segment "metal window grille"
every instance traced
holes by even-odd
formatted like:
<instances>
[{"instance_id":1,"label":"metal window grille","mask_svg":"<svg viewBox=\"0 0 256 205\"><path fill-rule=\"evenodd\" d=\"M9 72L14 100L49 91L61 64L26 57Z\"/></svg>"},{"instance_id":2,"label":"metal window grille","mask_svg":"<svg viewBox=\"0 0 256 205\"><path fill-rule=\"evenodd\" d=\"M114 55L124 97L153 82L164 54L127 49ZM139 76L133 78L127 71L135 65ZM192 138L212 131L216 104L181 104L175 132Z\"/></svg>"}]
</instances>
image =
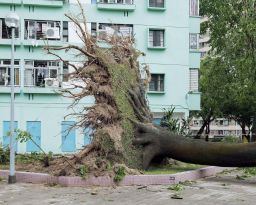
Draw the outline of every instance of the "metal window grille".
<instances>
[{"instance_id":1,"label":"metal window grille","mask_svg":"<svg viewBox=\"0 0 256 205\"><path fill-rule=\"evenodd\" d=\"M164 47L164 30L150 30L149 33L149 46L152 47Z\"/></svg>"},{"instance_id":2,"label":"metal window grille","mask_svg":"<svg viewBox=\"0 0 256 205\"><path fill-rule=\"evenodd\" d=\"M149 7L165 8L163 7L165 7L164 2L165 4L165 0L149 0Z\"/></svg>"},{"instance_id":3,"label":"metal window grille","mask_svg":"<svg viewBox=\"0 0 256 205\"><path fill-rule=\"evenodd\" d=\"M199 0L190 0L190 15L193 16L199 16Z\"/></svg>"}]
</instances>

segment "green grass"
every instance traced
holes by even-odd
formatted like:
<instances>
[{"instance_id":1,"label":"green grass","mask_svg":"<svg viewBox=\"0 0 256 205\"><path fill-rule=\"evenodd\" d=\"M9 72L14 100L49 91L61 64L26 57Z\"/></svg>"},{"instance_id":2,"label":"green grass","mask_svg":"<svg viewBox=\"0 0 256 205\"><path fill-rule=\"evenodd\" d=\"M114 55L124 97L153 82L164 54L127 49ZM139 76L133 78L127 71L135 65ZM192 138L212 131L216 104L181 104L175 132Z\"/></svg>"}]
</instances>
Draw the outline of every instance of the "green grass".
<instances>
[{"instance_id":1,"label":"green grass","mask_svg":"<svg viewBox=\"0 0 256 205\"><path fill-rule=\"evenodd\" d=\"M145 171L145 174L151 175L166 174L174 174L176 173L188 171L202 168L207 166L191 164L178 162L178 164L176 165L169 165L162 167L151 167L149 170Z\"/></svg>"}]
</instances>

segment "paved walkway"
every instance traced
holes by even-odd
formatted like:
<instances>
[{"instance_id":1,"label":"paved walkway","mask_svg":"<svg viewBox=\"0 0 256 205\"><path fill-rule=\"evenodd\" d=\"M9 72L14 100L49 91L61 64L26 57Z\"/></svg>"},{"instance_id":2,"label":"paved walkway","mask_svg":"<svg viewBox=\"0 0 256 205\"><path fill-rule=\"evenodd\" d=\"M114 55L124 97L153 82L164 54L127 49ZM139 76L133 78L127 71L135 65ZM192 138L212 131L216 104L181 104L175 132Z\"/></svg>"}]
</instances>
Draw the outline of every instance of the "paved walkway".
<instances>
[{"instance_id":1,"label":"paved walkway","mask_svg":"<svg viewBox=\"0 0 256 205\"><path fill-rule=\"evenodd\" d=\"M178 193L184 199L175 199L171 198L176 192L168 190L168 186L129 187L105 188L94 188L90 189L84 188L70 188L54 186L23 184L7 185L5 181L0 182L0 205L47 205L51 204L58 205L128 205L194 205L225 205L229 204L236 205L246 204L251 205L256 203L256 176L245 180L240 180L236 179L237 172L197 181L197 182L184 186L184 190Z\"/></svg>"}]
</instances>

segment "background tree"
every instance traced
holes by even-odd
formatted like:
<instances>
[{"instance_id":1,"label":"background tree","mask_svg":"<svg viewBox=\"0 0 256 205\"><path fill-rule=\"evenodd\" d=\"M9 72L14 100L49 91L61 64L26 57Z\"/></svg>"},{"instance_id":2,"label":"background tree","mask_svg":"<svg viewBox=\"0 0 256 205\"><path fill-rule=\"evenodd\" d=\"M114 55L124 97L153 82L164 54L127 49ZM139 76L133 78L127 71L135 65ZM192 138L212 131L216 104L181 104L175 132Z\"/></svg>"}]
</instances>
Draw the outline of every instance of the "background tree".
<instances>
[{"instance_id":1,"label":"background tree","mask_svg":"<svg viewBox=\"0 0 256 205\"><path fill-rule=\"evenodd\" d=\"M227 100L226 96L228 95L227 90L224 88L228 85L230 81L226 75L227 71L225 69L223 62L221 58L213 57L206 57L201 63L200 73L199 86L202 93L201 100L202 104L200 112L191 113L197 117L202 117L203 123L197 134L196 138L200 138L204 131L206 135L206 139L210 132L210 123L218 117L222 117L222 106L225 100Z\"/></svg>"},{"instance_id":2,"label":"background tree","mask_svg":"<svg viewBox=\"0 0 256 205\"><path fill-rule=\"evenodd\" d=\"M222 65L216 68L217 72L212 74L217 74L222 72L221 69L225 69L225 76L228 80L223 88L226 94L223 102L218 105L223 115L236 120L242 128L243 136L248 138L248 134L246 137L246 127L250 129L252 124L255 120L256 106L256 94L255 90L256 76L256 60L256 52L255 48L256 42L256 11L255 13L256 5L255 0L218 0L214 1L206 0L201 0L201 15L206 16L208 20L203 23L202 32L206 31L207 28L210 32L210 45L211 47L210 56L221 59ZM208 69L213 69L210 65Z\"/></svg>"}]
</instances>

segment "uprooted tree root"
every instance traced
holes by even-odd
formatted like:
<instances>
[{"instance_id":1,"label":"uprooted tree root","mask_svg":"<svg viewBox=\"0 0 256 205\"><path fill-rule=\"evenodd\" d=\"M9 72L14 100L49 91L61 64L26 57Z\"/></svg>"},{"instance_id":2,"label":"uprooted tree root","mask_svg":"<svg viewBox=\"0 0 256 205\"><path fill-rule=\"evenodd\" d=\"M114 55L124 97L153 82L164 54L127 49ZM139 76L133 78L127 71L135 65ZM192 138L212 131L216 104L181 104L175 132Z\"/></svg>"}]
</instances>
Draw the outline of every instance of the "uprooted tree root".
<instances>
[{"instance_id":1,"label":"uprooted tree root","mask_svg":"<svg viewBox=\"0 0 256 205\"><path fill-rule=\"evenodd\" d=\"M71 157L64 157L56 159L50 163L50 169L57 175L77 175L82 165L88 167L88 172L98 175L112 169L110 167L122 164L127 170L138 169L142 167L142 153L141 149L136 148L131 144L134 137L134 126L130 120L138 120L141 122L150 122L152 117L146 99L145 90L150 77L147 65L145 68L148 78L141 80L138 57L143 54L133 47L134 41L133 37L104 36L104 40L111 47L106 49L99 47L95 39L91 37L86 28L86 21L82 7L79 3L82 13L78 16L66 15L77 27L79 31L79 36L84 44L80 47L72 45L59 48L54 48L46 47L47 52L70 66L74 69L73 73L68 74L71 84L71 88L62 89L59 93L63 96L73 99L72 108L79 107L80 100L89 96L93 96L95 100L95 104L90 107L84 107L68 116L76 117L77 121L73 128L90 128L96 131L92 135L92 143L78 153ZM77 50L85 60L83 65L78 66L66 61L54 51L58 50Z\"/></svg>"}]
</instances>

